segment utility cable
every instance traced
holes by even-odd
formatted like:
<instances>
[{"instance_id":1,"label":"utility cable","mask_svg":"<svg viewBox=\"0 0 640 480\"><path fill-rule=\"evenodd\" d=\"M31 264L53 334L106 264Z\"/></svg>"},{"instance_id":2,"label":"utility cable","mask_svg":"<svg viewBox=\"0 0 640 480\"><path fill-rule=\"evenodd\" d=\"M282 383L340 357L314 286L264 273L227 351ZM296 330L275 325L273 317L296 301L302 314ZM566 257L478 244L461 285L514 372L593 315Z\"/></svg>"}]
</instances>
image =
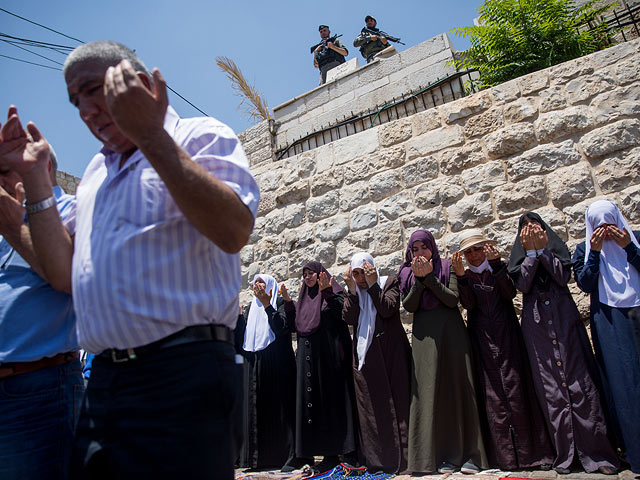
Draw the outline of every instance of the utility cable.
<instances>
[{"instance_id":1,"label":"utility cable","mask_svg":"<svg viewBox=\"0 0 640 480\"><path fill-rule=\"evenodd\" d=\"M2 8L0 8L0 11L2 11L13 16L28 22L35 25L46 29L50 31L63 36L70 39L81 43L85 43L85 42L74 37L69 36L63 33L46 26L33 21Z\"/></svg>"},{"instance_id":2,"label":"utility cable","mask_svg":"<svg viewBox=\"0 0 640 480\"><path fill-rule=\"evenodd\" d=\"M7 43L15 47L28 52L58 65L63 66L63 63L57 61L40 54L21 46L13 42L0 38L0 41Z\"/></svg>"},{"instance_id":3,"label":"utility cable","mask_svg":"<svg viewBox=\"0 0 640 480\"><path fill-rule=\"evenodd\" d=\"M13 57L1 54L0 53L0 57L6 58L29 64L38 66L55 70L60 71L62 71L62 69L46 65L28 61L26 60Z\"/></svg>"}]
</instances>

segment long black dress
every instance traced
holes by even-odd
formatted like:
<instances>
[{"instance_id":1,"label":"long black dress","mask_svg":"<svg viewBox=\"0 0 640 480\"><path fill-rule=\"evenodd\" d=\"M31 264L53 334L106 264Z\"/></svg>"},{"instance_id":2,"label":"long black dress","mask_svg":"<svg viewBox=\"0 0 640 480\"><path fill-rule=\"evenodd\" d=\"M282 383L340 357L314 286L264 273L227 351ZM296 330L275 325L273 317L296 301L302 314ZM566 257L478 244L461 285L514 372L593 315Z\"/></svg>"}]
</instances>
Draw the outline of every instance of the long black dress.
<instances>
[{"instance_id":1,"label":"long black dress","mask_svg":"<svg viewBox=\"0 0 640 480\"><path fill-rule=\"evenodd\" d=\"M321 291L324 307L321 311L319 328L305 336L298 332L297 345L297 374L295 448L296 456L302 458L317 456L331 456L350 453L356 450L354 392L351 372L352 358L351 340L347 325L342 321L343 293L335 293L330 288ZM294 328L295 308L294 302L285 302L285 309L288 313L289 325Z\"/></svg>"},{"instance_id":2,"label":"long black dress","mask_svg":"<svg viewBox=\"0 0 640 480\"><path fill-rule=\"evenodd\" d=\"M295 382L295 360L290 332L285 319L284 302L280 296L277 301L278 311L270 305L265 309L269 319L269 324L276 336L275 340L264 349L256 352L249 352L242 349L248 309L239 317L236 329L236 349L244 358L243 445L240 451L239 466L255 468L276 466L280 467L293 458L294 450Z\"/></svg>"},{"instance_id":3,"label":"long black dress","mask_svg":"<svg viewBox=\"0 0 640 480\"><path fill-rule=\"evenodd\" d=\"M553 450L541 409L536 399L530 368L519 323L512 301L517 291L504 263L499 260L489 262L492 271L486 270L479 274L467 269L463 276L457 278L461 304L468 310L467 328L471 342L478 383L477 391L480 414L484 426L487 451L490 465L506 470L527 468L553 463Z\"/></svg>"}]
</instances>

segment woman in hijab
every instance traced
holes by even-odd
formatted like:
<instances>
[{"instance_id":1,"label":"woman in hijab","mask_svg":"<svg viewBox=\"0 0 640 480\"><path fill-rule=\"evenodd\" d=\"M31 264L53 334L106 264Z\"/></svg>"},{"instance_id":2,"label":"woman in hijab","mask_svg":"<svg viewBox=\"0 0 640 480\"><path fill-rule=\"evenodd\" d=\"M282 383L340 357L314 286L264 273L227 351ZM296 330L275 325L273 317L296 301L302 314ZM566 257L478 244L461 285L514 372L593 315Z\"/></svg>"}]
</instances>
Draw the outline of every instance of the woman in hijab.
<instances>
[{"instance_id":1,"label":"woman in hijab","mask_svg":"<svg viewBox=\"0 0 640 480\"><path fill-rule=\"evenodd\" d=\"M257 274L253 280L254 298L244 314L239 317L236 329L236 343L240 343L239 351L244 357L244 379L243 418L244 441L240 454L240 466L255 468L286 465L294 459L295 358L293 351L290 332L282 320L284 316L284 300L278 294L278 284L274 278L265 274Z\"/></svg>"},{"instance_id":2,"label":"woman in hijab","mask_svg":"<svg viewBox=\"0 0 640 480\"><path fill-rule=\"evenodd\" d=\"M406 250L404 263L400 268L398 275L405 309L413 314L411 403L410 408L408 470L415 472L430 472L451 473L461 467L463 473L472 474L487 466L476 400L469 342L465 326L458 307L457 277L452 273L450 260L441 259L433 235L425 230L418 230L411 235Z\"/></svg>"},{"instance_id":3,"label":"woman in hijab","mask_svg":"<svg viewBox=\"0 0 640 480\"><path fill-rule=\"evenodd\" d=\"M285 310L294 321L297 338L296 449L296 455L301 458L307 458L324 455L324 459L313 468L319 472L329 471L339 463L338 455L346 455L348 463L356 463L355 408L353 401L353 381L351 373L351 340L347 326L342 320L344 292L320 262L308 262L303 269L303 283L295 306L283 287L282 292L285 302Z\"/></svg>"},{"instance_id":4,"label":"woman in hijab","mask_svg":"<svg viewBox=\"0 0 640 480\"><path fill-rule=\"evenodd\" d=\"M541 409L536 400L530 369L518 320L513 304L516 289L498 250L485 238L480 230L472 229L464 233L460 240L460 251L453 254L452 263L457 277L461 303L468 313L467 328L471 342L478 383L478 397L490 465L506 470L533 468L550 469L553 458L553 452ZM468 267L465 271L463 264L463 254Z\"/></svg>"},{"instance_id":5,"label":"woman in hijab","mask_svg":"<svg viewBox=\"0 0 640 480\"><path fill-rule=\"evenodd\" d=\"M630 315L634 307L640 306L640 232L631 232L629 225L615 204L602 199L591 204L586 211L586 240L577 246L573 259L573 266L576 280L580 288L591 295L591 332L596 357L603 380L605 393L611 416L612 424L631 470L640 474L640 359L637 348L640 343L639 332L635 331Z\"/></svg>"},{"instance_id":6,"label":"woman in hijab","mask_svg":"<svg viewBox=\"0 0 640 480\"><path fill-rule=\"evenodd\" d=\"M585 328L567 285L571 275L571 259L567 246L537 213L529 212L520 217L518 231L507 267L516 287L523 293L522 330L533 376L535 390L556 452L553 468L559 473L567 473L581 465L586 472L599 472L605 474L615 474L618 467L616 455L608 439L605 417L600 398L597 369Z\"/></svg>"},{"instance_id":7,"label":"woman in hijab","mask_svg":"<svg viewBox=\"0 0 640 480\"><path fill-rule=\"evenodd\" d=\"M344 277L348 290L345 297L342 315L345 322L354 327L353 350L353 374L355 382L355 394L359 420L359 438L362 461L370 472L399 473L407 469L408 428L410 383L410 346L400 318L400 291L397 276L380 276L372 256L364 252L354 255Z\"/></svg>"}]
</instances>

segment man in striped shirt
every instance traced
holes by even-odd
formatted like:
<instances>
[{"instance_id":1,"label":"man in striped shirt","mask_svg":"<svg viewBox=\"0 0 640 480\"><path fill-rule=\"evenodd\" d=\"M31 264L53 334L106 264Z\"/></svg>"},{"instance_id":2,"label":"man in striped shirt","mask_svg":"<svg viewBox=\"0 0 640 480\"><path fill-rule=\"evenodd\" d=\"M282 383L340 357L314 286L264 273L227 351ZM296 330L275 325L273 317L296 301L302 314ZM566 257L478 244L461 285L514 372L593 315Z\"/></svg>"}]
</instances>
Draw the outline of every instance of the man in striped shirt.
<instances>
[{"instance_id":1,"label":"man in striped shirt","mask_svg":"<svg viewBox=\"0 0 640 480\"><path fill-rule=\"evenodd\" d=\"M88 128L105 145L89 164L78 187L76 209L62 223L55 209L49 208L52 191L44 166L45 139L33 124L27 125L28 132L2 141L15 148L13 155L4 155L0 160L20 173L33 214L29 216L31 240L49 281L56 289L73 292L80 346L96 355L76 435L72 478L118 478L124 476L140 478L163 478L178 472L189 478L232 478L235 457L234 420L240 389L231 332L236 320L240 279L239 250L248 242L260 196L239 140L228 127L212 118L181 119L168 104L166 85L157 68L151 75L135 53L117 42L94 42L77 47L68 57L63 68L69 96ZM7 121L20 125L16 114Z\"/></svg>"}]
</instances>

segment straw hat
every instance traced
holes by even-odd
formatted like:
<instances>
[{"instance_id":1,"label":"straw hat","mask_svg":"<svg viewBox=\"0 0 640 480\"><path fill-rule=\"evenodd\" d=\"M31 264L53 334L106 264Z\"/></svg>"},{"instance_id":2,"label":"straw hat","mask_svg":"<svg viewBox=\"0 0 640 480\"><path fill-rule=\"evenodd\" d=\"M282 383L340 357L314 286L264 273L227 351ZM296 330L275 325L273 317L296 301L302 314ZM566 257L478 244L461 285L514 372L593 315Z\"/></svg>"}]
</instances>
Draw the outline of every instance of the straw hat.
<instances>
[{"instance_id":1,"label":"straw hat","mask_svg":"<svg viewBox=\"0 0 640 480\"><path fill-rule=\"evenodd\" d=\"M460 237L459 251L463 251L475 245L487 243L493 243L485 238L481 230L477 229L471 229L462 233Z\"/></svg>"}]
</instances>

